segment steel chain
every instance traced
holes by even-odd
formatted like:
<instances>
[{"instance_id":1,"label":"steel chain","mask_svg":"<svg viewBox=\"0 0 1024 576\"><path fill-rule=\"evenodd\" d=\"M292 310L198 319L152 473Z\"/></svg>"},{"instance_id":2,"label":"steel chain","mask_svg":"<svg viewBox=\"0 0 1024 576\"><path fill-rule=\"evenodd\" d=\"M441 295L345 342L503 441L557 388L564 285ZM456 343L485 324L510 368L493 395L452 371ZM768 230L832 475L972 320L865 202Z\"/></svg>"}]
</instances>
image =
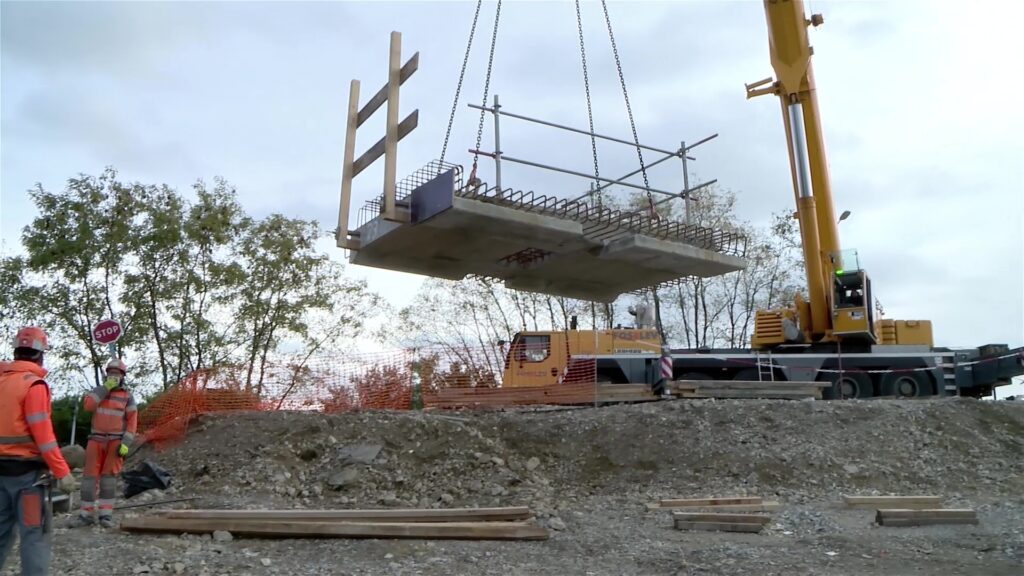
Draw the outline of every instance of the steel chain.
<instances>
[{"instance_id":1,"label":"steel chain","mask_svg":"<svg viewBox=\"0 0 1024 576\"><path fill-rule=\"evenodd\" d=\"M658 218L657 212L655 211L653 198L650 189L649 181L642 154L642 150L639 143L634 117L632 112L620 59L612 28L606 0L601 0L603 10L606 22L618 75L623 92L627 112L639 160L645 188L647 192L647 198L653 218Z\"/></svg>"},{"instance_id":2,"label":"steel chain","mask_svg":"<svg viewBox=\"0 0 1024 576\"><path fill-rule=\"evenodd\" d=\"M457 109L459 99L465 76L471 51L473 41L483 0L478 0L472 23L466 50L459 77L452 107L446 131L439 164L438 173L440 174L445 159Z\"/></svg>"},{"instance_id":3,"label":"steel chain","mask_svg":"<svg viewBox=\"0 0 1024 576\"><path fill-rule=\"evenodd\" d=\"M501 0L497 0L495 18L489 55L488 64L486 72L482 102L482 107L486 108L487 104L487 98L489 94L489 86L492 72L501 8ZM475 176L479 155L479 151L482 141L482 136L486 110L481 110L480 115L476 140L472 172Z\"/></svg>"},{"instance_id":4,"label":"steel chain","mask_svg":"<svg viewBox=\"0 0 1024 576\"><path fill-rule=\"evenodd\" d=\"M596 185L600 186L598 153L596 143L595 131L588 71L581 13L580 0L576 0L575 4L581 54L583 76L585 89L589 127L591 134L592 150Z\"/></svg>"}]
</instances>

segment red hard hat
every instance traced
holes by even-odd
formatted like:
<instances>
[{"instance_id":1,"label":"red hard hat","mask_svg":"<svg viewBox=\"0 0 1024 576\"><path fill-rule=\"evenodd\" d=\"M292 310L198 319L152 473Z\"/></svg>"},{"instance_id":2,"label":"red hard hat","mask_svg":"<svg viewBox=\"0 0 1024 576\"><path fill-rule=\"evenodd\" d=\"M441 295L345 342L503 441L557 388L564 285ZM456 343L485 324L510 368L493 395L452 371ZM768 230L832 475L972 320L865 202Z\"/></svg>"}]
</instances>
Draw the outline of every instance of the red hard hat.
<instances>
[{"instance_id":1,"label":"red hard hat","mask_svg":"<svg viewBox=\"0 0 1024 576\"><path fill-rule=\"evenodd\" d=\"M38 327L30 326L20 328L14 337L13 348L27 348L41 352L43 352L49 349L48 339L44 330Z\"/></svg>"},{"instance_id":2,"label":"red hard hat","mask_svg":"<svg viewBox=\"0 0 1024 576\"><path fill-rule=\"evenodd\" d=\"M108 371L112 369L119 370L122 374L126 374L127 370L127 366L125 362L117 358L112 358L107 364L105 369Z\"/></svg>"}]
</instances>

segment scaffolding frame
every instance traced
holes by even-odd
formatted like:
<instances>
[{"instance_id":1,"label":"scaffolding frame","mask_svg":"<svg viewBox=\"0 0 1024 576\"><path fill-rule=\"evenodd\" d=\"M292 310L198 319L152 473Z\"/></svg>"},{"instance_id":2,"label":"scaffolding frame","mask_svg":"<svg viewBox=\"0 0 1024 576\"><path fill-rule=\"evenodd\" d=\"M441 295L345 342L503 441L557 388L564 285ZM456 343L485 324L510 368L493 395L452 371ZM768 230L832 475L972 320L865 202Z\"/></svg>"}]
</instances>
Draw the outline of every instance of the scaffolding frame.
<instances>
[{"instance_id":1,"label":"scaffolding frame","mask_svg":"<svg viewBox=\"0 0 1024 576\"><path fill-rule=\"evenodd\" d=\"M490 113L493 117L494 124L495 148L493 152L470 148L469 153L492 158L495 162L495 186L499 194L503 191L501 179L501 161L506 161L602 182L603 184L594 187L571 201L579 201L613 185L617 185L665 196L667 197L652 204L652 208L678 198L684 201L684 222L688 224L690 220L690 202L697 201L693 194L716 183L717 179L706 181L691 188L689 184L688 161L696 161L695 157L688 155L691 150L718 137L717 132L688 145L683 141L677 150L669 150L623 139L503 110L498 95L494 95L492 107L470 103L468 107ZM665 154L661 159L645 164L633 171L617 179L608 178L533 161L509 156L502 150L500 138L500 120L502 116L555 128L629 146ZM680 158L682 166L683 188L677 192L662 190L628 182L627 179L672 158Z\"/></svg>"}]
</instances>

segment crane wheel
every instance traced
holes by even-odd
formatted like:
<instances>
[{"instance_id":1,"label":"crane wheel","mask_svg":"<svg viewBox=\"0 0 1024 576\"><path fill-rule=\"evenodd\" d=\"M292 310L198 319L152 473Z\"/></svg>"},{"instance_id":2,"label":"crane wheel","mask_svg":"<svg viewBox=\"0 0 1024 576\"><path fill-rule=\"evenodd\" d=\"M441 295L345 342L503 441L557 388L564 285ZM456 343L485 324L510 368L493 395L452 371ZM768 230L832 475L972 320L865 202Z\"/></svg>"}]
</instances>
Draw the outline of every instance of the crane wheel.
<instances>
[{"instance_id":1,"label":"crane wheel","mask_svg":"<svg viewBox=\"0 0 1024 576\"><path fill-rule=\"evenodd\" d=\"M845 371L841 373L823 373L818 377L818 381L831 383L830 387L823 389L823 399L839 399L868 398L873 396L873 388L870 376L866 373Z\"/></svg>"},{"instance_id":2,"label":"crane wheel","mask_svg":"<svg viewBox=\"0 0 1024 576\"><path fill-rule=\"evenodd\" d=\"M706 373L698 372L688 372L680 375L674 378L675 380L690 381L707 381L714 379Z\"/></svg>"},{"instance_id":3,"label":"crane wheel","mask_svg":"<svg viewBox=\"0 0 1024 576\"><path fill-rule=\"evenodd\" d=\"M747 368L738 371L732 379L736 381L758 381L763 380L759 374L757 369L751 368Z\"/></svg>"},{"instance_id":4,"label":"crane wheel","mask_svg":"<svg viewBox=\"0 0 1024 576\"><path fill-rule=\"evenodd\" d=\"M904 372L888 372L882 376L880 384L882 396L911 397L927 396L932 394L932 389L931 384L927 375L918 371L908 371Z\"/></svg>"}]
</instances>

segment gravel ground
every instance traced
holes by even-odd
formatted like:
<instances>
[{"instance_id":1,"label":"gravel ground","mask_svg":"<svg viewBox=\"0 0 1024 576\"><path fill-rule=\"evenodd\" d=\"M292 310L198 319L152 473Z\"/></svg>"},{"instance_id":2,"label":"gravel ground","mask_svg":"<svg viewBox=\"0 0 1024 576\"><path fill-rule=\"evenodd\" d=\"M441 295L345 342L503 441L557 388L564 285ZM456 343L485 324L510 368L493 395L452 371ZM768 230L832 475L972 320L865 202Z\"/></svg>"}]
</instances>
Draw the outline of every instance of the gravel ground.
<instances>
[{"instance_id":1,"label":"gravel ground","mask_svg":"<svg viewBox=\"0 0 1024 576\"><path fill-rule=\"evenodd\" d=\"M302 413L270 413L204 417L194 424L186 442L157 455L142 449L127 466L151 458L175 474L174 486L165 493L148 492L128 502L200 495L190 506L208 508L352 508L528 505L552 534L545 542L472 542L391 540L215 540L209 536L136 535L101 529L55 530L54 575L189 574L201 575L326 574L572 574L945 575L1019 575L1024 573L1024 403L946 399L913 401L792 402L784 401L681 401L556 411L405 413L370 412L331 416ZM643 505L664 497L757 495L783 503L761 534L674 531L669 511L648 511ZM846 510L837 505L841 494L935 494L945 497L945 506L976 508L980 525L894 528L873 526L873 510ZM18 574L15 560L1 573Z\"/></svg>"}]
</instances>

